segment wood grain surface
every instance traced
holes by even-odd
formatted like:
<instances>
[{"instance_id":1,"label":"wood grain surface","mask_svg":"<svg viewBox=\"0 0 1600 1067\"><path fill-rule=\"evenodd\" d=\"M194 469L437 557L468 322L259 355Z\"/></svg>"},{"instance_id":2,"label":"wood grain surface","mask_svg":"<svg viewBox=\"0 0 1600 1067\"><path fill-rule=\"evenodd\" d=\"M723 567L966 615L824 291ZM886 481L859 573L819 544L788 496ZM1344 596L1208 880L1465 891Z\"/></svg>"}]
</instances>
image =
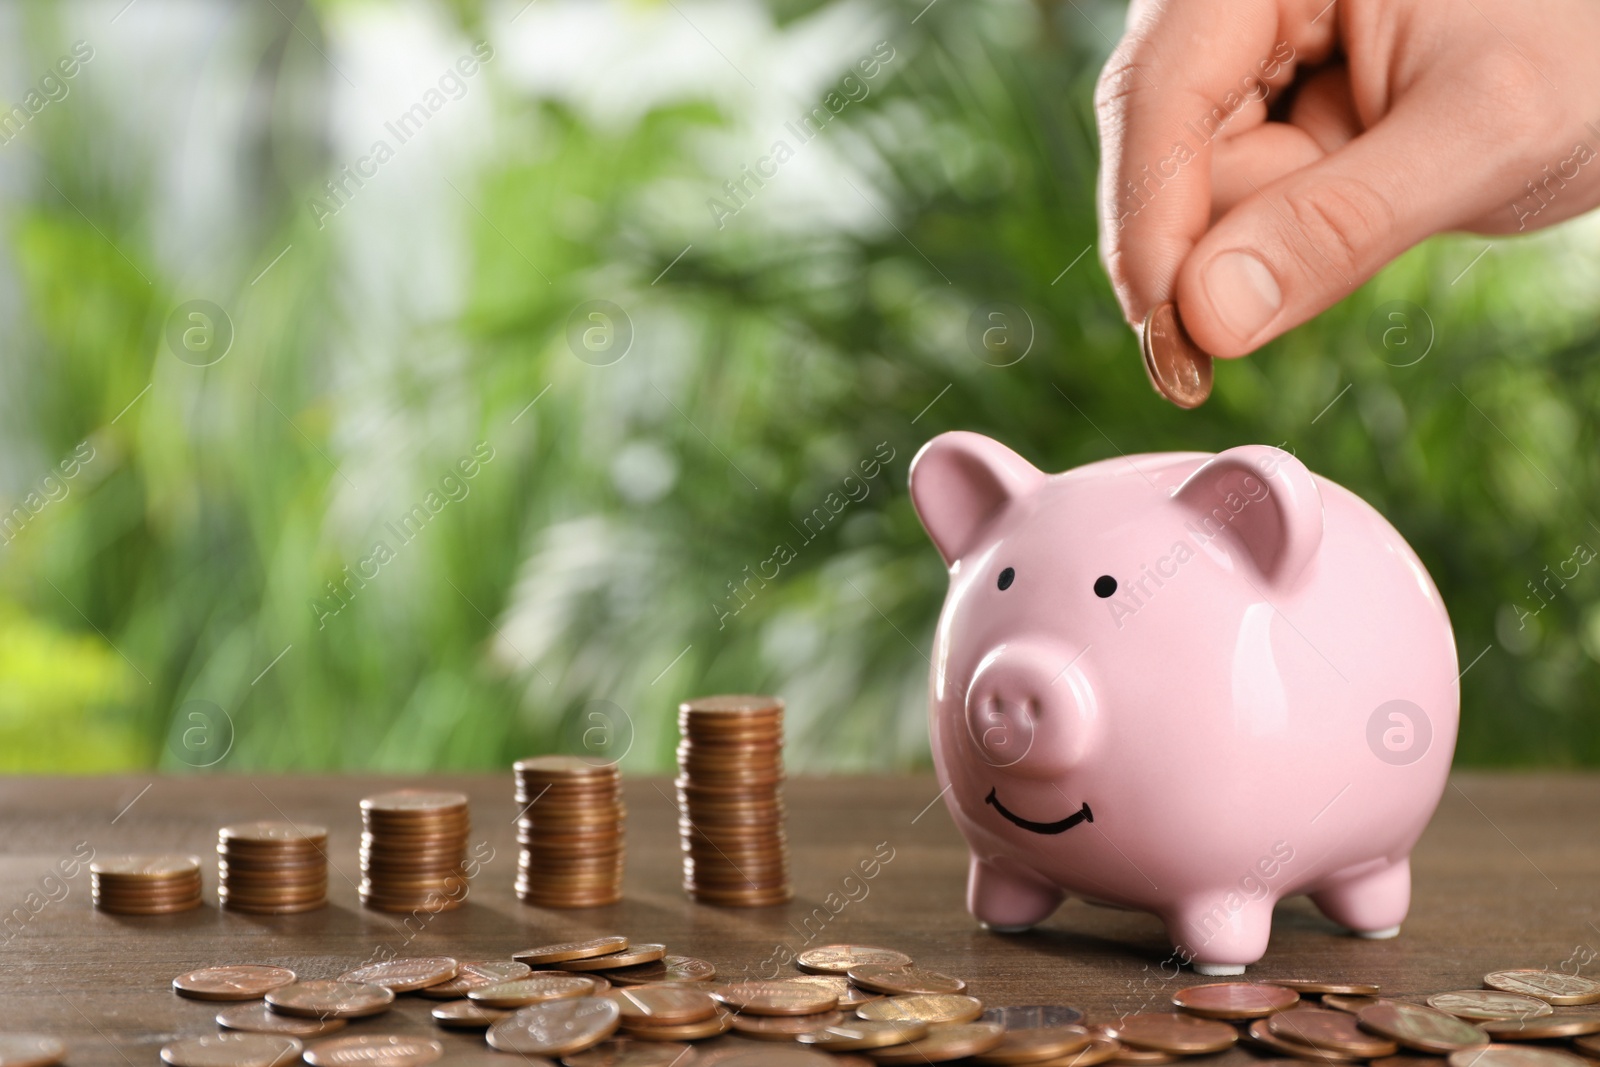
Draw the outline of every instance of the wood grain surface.
<instances>
[{"instance_id":1,"label":"wood grain surface","mask_svg":"<svg viewBox=\"0 0 1600 1067\"><path fill-rule=\"evenodd\" d=\"M538 943L616 932L711 961L726 978L795 973L787 958L809 946L847 941L899 948L925 966L966 978L973 994L994 1005L1068 1003L1100 1022L1142 1010L1166 1010L1173 991L1204 980L1174 969L1161 927L1152 917L1070 902L1032 934L1000 937L978 928L964 910L965 849L930 778L806 779L786 786L796 899L788 907L725 910L689 903L682 893L672 789L666 780L629 779L626 900L592 911L556 912L522 905L512 891L516 862L511 774L492 776L413 779L195 776L177 778L7 779L0 783L1 1030L51 1032L70 1042L70 1064L151 1064L167 1040L214 1031L215 1005L178 998L169 987L174 975L210 964L256 962L289 966L306 978L331 977L379 955L449 955L464 959L502 958ZM1343 935L1301 898L1280 904L1268 955L1249 977L1329 977L1379 981L1388 992L1419 994L1478 986L1484 973L1507 966L1600 970L1600 800L1600 776L1458 774L1414 856L1414 901L1406 928L1396 940L1370 943ZM493 850L463 909L414 920L363 910L356 899L359 798L399 784L464 790L473 798L474 840ZM228 913L215 907L215 833L227 822L285 817L330 828L330 905L313 913L271 918ZM131 918L94 912L86 868L70 878L49 877L82 843L102 857L135 852L191 852L207 858L205 907L177 916ZM446 1063L511 1063L514 1058L489 1051L479 1035L439 1030L426 1014L434 1002L402 995L393 1011L354 1023L342 1033L428 1033L446 1044ZM1238 1048L1216 1062L1249 1063L1254 1055Z\"/></svg>"}]
</instances>

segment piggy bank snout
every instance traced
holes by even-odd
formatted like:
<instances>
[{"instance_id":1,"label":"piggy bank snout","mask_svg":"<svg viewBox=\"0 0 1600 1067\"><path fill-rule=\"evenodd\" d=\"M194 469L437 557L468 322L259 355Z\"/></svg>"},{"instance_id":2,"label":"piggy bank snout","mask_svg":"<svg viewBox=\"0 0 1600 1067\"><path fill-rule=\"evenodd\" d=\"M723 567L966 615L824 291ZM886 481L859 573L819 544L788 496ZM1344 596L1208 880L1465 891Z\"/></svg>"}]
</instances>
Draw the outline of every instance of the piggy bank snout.
<instances>
[{"instance_id":1,"label":"piggy bank snout","mask_svg":"<svg viewBox=\"0 0 1600 1067\"><path fill-rule=\"evenodd\" d=\"M992 767L1021 777L1048 777L1065 771L1081 762L1090 747L1089 729L1092 723L1093 699L1075 650L1065 650L1045 643L1015 642L997 648L983 659L967 692L965 708L968 738L978 758Z\"/></svg>"}]
</instances>

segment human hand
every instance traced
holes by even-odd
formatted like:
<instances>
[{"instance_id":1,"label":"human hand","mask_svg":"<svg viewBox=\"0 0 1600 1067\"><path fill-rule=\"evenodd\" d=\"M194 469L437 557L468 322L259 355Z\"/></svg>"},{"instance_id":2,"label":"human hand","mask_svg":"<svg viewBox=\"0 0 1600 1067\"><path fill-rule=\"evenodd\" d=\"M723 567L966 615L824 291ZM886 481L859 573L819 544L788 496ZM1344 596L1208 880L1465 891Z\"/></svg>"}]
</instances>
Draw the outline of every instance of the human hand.
<instances>
[{"instance_id":1,"label":"human hand","mask_svg":"<svg viewBox=\"0 0 1600 1067\"><path fill-rule=\"evenodd\" d=\"M1129 323L1137 325L1154 305L1174 298L1192 340L1217 357L1241 356L1338 302L1404 250L1434 234L1454 229L1501 235L1539 229L1600 204L1600 5L1586 0L1132 0L1127 33L1105 66L1095 97L1103 147L1099 193L1102 257Z\"/></svg>"}]
</instances>

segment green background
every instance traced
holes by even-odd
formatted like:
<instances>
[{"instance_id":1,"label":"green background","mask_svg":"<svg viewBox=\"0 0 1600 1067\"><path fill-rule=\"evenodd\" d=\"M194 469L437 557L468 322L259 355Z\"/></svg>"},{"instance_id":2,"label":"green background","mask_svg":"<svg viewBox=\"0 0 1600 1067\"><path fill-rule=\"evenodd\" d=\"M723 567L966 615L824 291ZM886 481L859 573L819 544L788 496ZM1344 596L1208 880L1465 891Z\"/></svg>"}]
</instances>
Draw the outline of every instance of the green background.
<instances>
[{"instance_id":1,"label":"green background","mask_svg":"<svg viewBox=\"0 0 1600 1067\"><path fill-rule=\"evenodd\" d=\"M945 579L904 492L910 457L933 434L958 427L994 434L1047 470L1130 452L1279 444L1375 504L1414 545L1448 602L1465 672L1459 764L1532 766L1600 764L1600 566L1531 590L1600 538L1596 517L1599 283L1593 219L1514 241L1447 236L1411 252L1333 310L1248 359L1219 366L1212 401L1188 414L1153 397L1095 254L1093 81L1123 18L1117 4L935 3L505 6L449 5L139 5L109 21L106 8L18 5L3 100L16 103L81 39L95 54L1 149L0 503L13 518L0 542L0 766L13 771L492 768L535 751L599 745L634 772L671 766L677 700L709 691L777 691L789 700L790 769L837 772L926 766L926 657ZM324 186L481 39L495 55L335 213ZM796 153L719 228L708 202L780 140ZM193 300L220 307L233 340L208 367L180 339ZM615 363L582 348L583 304L602 299L632 341ZM968 331L1002 304L1026 357L1006 367ZM862 84L814 140L801 146L784 124ZM586 23L562 72L544 74L562 18ZM794 549L775 580L729 594L783 542ZM865 83L842 80L882 40L894 55ZM854 498L807 540L803 520L848 490ZM390 31L432 58L384 61ZM845 481L876 454L891 457L870 482ZM349 566L376 575L332 599ZM411 536L390 530L420 506Z\"/></svg>"}]
</instances>

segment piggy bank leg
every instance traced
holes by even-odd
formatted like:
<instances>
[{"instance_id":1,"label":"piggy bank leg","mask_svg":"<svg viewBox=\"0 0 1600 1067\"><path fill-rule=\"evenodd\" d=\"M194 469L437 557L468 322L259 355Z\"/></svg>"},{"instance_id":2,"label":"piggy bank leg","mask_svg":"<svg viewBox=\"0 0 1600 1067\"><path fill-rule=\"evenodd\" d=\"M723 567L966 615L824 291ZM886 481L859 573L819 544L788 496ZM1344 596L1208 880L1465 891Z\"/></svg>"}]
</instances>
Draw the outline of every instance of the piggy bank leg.
<instances>
[{"instance_id":1,"label":"piggy bank leg","mask_svg":"<svg viewBox=\"0 0 1600 1067\"><path fill-rule=\"evenodd\" d=\"M1242 902L1231 908L1239 896L1230 890L1219 893L1182 902L1176 909L1163 915L1170 939L1175 948L1197 973L1207 975L1236 975L1244 973L1246 965L1255 963L1264 955L1270 935L1273 901L1269 899Z\"/></svg>"},{"instance_id":2,"label":"piggy bank leg","mask_svg":"<svg viewBox=\"0 0 1600 1067\"><path fill-rule=\"evenodd\" d=\"M1312 901L1329 919L1346 927L1359 936L1376 939L1396 936L1409 909L1410 889L1409 857L1337 882L1311 894Z\"/></svg>"},{"instance_id":3,"label":"piggy bank leg","mask_svg":"<svg viewBox=\"0 0 1600 1067\"><path fill-rule=\"evenodd\" d=\"M1015 869L1002 869L999 864L986 862L973 855L969 866L968 907L971 914L991 930L1003 933L1021 932L1030 928L1051 915L1061 903L1064 893L1060 888Z\"/></svg>"}]
</instances>

